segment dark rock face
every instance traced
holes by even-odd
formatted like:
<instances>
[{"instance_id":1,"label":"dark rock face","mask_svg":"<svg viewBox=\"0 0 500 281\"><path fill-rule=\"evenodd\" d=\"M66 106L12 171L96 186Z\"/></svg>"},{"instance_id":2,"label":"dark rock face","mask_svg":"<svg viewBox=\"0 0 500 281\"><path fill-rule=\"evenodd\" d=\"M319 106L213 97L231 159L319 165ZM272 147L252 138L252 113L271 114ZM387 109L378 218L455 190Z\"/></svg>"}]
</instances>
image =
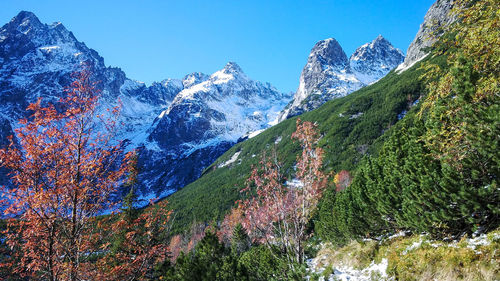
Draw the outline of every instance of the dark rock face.
<instances>
[{"instance_id":1,"label":"dark rock face","mask_svg":"<svg viewBox=\"0 0 500 281\"><path fill-rule=\"evenodd\" d=\"M427 55L426 49L432 46L443 33L447 26L448 26L456 20L456 16L451 13L456 1L452 0L437 0L429 9L424 18L424 22L420 26L415 38L408 48L406 57L404 63L397 69L406 69Z\"/></svg>"},{"instance_id":2,"label":"dark rock face","mask_svg":"<svg viewBox=\"0 0 500 281\"><path fill-rule=\"evenodd\" d=\"M320 41L312 49L307 62L303 69L300 79L299 87L294 96L294 99L280 115L280 121L316 108L320 106L327 101L336 98L344 96L365 86L376 81L384 76L391 70L402 62L404 57L401 51L395 48L384 37L380 36L373 41L358 48L349 60L338 42L332 38Z\"/></svg>"},{"instance_id":3,"label":"dark rock face","mask_svg":"<svg viewBox=\"0 0 500 281\"><path fill-rule=\"evenodd\" d=\"M98 87L101 91L100 108L103 112L108 108L117 105L119 100L122 104L121 121L125 125L118 131L118 139L126 140L127 149L138 148L142 183L139 196L145 198L166 195L196 179L207 166L245 134L266 127L291 97L278 93L272 86L254 81L248 78L237 64L231 62L222 70L210 76L202 73L192 73L181 79L167 79L148 86L141 82L129 79L120 68L105 67L103 58L96 52L77 40L60 22L49 25L41 23L33 13L23 11L0 29L0 146L7 143L6 137L13 134L13 128L19 127L17 120L27 116L26 107L40 97L46 102L56 103L72 80L71 74L81 69L83 61L90 65L94 80L99 82ZM7 181L7 176L1 176L0 180Z\"/></svg>"}]
</instances>

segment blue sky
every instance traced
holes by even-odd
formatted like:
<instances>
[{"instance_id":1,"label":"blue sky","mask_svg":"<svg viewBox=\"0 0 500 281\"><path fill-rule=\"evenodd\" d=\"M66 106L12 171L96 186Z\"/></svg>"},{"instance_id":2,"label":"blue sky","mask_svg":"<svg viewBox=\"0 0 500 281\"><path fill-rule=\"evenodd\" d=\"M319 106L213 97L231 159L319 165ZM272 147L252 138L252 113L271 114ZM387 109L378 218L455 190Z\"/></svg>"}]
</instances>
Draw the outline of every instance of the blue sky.
<instances>
[{"instance_id":1,"label":"blue sky","mask_svg":"<svg viewBox=\"0 0 500 281\"><path fill-rule=\"evenodd\" d=\"M236 61L251 78L270 83L282 91L296 91L300 74L310 50L317 41L332 37L339 41L348 56L359 46L374 39L377 35L381 34L404 52L413 39L426 12L434 0L403 1L399 0L369 0L291 1L265 0L243 1L239 0L217 1L182 1L124 0L120 1L102 0L73 1L69 0L1 0L0 25L6 23L21 10L33 11L45 24L60 21L81 41L104 57L106 65L121 67L130 78L149 83L167 78L181 78L186 74L197 71L209 74L221 68L229 61Z\"/></svg>"}]
</instances>

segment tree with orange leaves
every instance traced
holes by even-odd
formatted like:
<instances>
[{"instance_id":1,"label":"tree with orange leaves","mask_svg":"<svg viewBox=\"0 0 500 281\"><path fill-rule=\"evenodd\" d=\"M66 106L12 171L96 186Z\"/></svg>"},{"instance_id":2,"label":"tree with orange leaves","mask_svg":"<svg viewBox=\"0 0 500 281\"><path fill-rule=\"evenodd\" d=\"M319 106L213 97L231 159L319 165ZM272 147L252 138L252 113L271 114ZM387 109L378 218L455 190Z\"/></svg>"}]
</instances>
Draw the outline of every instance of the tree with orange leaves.
<instances>
[{"instance_id":1,"label":"tree with orange leaves","mask_svg":"<svg viewBox=\"0 0 500 281\"><path fill-rule=\"evenodd\" d=\"M231 245L234 230L237 225L240 224L243 218L243 210L240 206L239 201L238 201L235 206L224 218L217 232L217 236L222 243L227 246Z\"/></svg>"},{"instance_id":2,"label":"tree with orange leaves","mask_svg":"<svg viewBox=\"0 0 500 281\"><path fill-rule=\"evenodd\" d=\"M123 212L115 222L109 222L115 219L111 217L99 222L99 226L110 234L108 238L111 242L103 243L101 249L107 254L96 262L97 267L96 274L93 276L92 280L152 280L156 278L154 274L155 266L161 266L170 262L169 258L170 250L168 246L168 237L170 225L171 211L167 209L167 201L161 201L150 206L145 210L133 217L129 217L130 212Z\"/></svg>"},{"instance_id":3,"label":"tree with orange leaves","mask_svg":"<svg viewBox=\"0 0 500 281\"><path fill-rule=\"evenodd\" d=\"M341 170L340 172L336 174L334 178L334 182L337 188L336 191L338 192L343 190L349 186L352 182L352 178L348 170Z\"/></svg>"},{"instance_id":4,"label":"tree with orange leaves","mask_svg":"<svg viewBox=\"0 0 500 281\"><path fill-rule=\"evenodd\" d=\"M113 139L120 107L109 110L105 116L99 115L97 109L99 93L91 79L91 73L86 65L82 71L74 74L75 80L67 90L67 95L61 99L57 106L50 104L44 106L41 99L26 108L33 113L29 118L21 120L21 126L16 131L17 142L11 135L9 147L0 150L0 166L9 169L13 187L9 188L3 187L4 194L8 199L8 206L4 213L9 217L5 233L6 243L12 250L11 260L2 265L11 267L14 273L27 278L47 280L77 280L88 279L91 272L95 272L94 265L87 260L99 251L98 238L101 234L94 217L113 207L110 197L120 184L125 174L125 166L119 163L124 159L120 143L116 143ZM130 155L126 155L125 162Z\"/></svg>"},{"instance_id":5,"label":"tree with orange leaves","mask_svg":"<svg viewBox=\"0 0 500 281\"><path fill-rule=\"evenodd\" d=\"M125 169L128 177L124 187L130 188L129 194L123 199L121 213L99 219L97 225L101 230L100 243L100 249L105 255L98 259L92 280L151 280L156 278L154 269L169 265L170 250L168 241L172 211L168 209L166 200L154 203L152 199L150 204L145 210L139 210L135 208L136 198L134 191L137 180L138 171L137 166L137 155L131 151L131 156L127 158Z\"/></svg>"},{"instance_id":6,"label":"tree with orange leaves","mask_svg":"<svg viewBox=\"0 0 500 281\"><path fill-rule=\"evenodd\" d=\"M302 153L297 157L296 170L297 184L287 184L281 170L281 165L277 158L276 152L273 153L273 157L268 159L264 156L261 162L261 168L253 170L248 182L247 190L255 189L256 196L243 202L242 206L243 214L242 224L249 236L255 242L266 244L272 249L278 248L288 258L290 269L294 270L295 264L303 264L305 260L304 251L304 244L308 237L307 226L327 185L328 177L321 171L324 152L317 144L319 137L316 125L310 122L302 122L298 118L296 132L292 133L292 138L296 139L301 143Z\"/></svg>"}]
</instances>

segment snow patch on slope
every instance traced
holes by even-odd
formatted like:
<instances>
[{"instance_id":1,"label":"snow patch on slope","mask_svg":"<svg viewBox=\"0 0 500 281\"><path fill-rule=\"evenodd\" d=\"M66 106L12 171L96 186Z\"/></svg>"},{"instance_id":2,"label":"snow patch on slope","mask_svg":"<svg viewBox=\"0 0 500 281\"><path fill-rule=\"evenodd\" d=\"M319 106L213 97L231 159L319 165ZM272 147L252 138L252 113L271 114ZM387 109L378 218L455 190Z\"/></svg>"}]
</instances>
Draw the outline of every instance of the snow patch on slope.
<instances>
[{"instance_id":1,"label":"snow patch on slope","mask_svg":"<svg viewBox=\"0 0 500 281\"><path fill-rule=\"evenodd\" d=\"M241 152L242 151L239 151L234 154L233 155L230 159L223 163L217 166L220 168L227 166L235 162L238 158Z\"/></svg>"},{"instance_id":2,"label":"snow patch on slope","mask_svg":"<svg viewBox=\"0 0 500 281\"><path fill-rule=\"evenodd\" d=\"M369 266L363 269L356 269L352 267L344 266L337 267L333 269L333 273L326 279L322 276L318 279L325 281L327 280L332 281L336 281L340 280L345 281L359 281L382 280L394 280L394 278L389 278L386 272L388 265L388 261L385 257L380 263L376 263L372 262ZM326 268L317 268L317 261L314 259L307 260L308 268L313 270L311 271L317 274L321 274ZM307 281L312 279L308 276Z\"/></svg>"},{"instance_id":3,"label":"snow patch on slope","mask_svg":"<svg viewBox=\"0 0 500 281\"><path fill-rule=\"evenodd\" d=\"M429 55L427 54L426 54L421 57L407 65L405 63L401 63L395 70L396 73L399 74L400 74L405 71L412 67L417 63L421 61L427 57Z\"/></svg>"}]
</instances>

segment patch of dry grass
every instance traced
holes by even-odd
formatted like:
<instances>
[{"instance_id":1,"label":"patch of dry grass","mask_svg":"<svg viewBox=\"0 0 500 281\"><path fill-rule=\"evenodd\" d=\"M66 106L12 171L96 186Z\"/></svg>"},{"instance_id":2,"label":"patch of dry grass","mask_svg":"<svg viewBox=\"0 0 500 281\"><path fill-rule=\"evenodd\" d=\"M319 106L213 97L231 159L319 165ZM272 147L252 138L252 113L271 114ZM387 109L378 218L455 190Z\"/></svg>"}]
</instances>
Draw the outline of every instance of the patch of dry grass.
<instances>
[{"instance_id":1,"label":"patch of dry grass","mask_svg":"<svg viewBox=\"0 0 500 281\"><path fill-rule=\"evenodd\" d=\"M361 269L367 267L375 257L376 253L378 252L379 244L375 241L361 241L363 242L353 241L347 245L341 248L335 248L330 244L326 244L318 253L317 258L318 256L317 263L318 267L326 267L330 266L337 267L351 267L357 269Z\"/></svg>"},{"instance_id":2,"label":"patch of dry grass","mask_svg":"<svg viewBox=\"0 0 500 281\"><path fill-rule=\"evenodd\" d=\"M430 240L425 236L417 235L409 237L398 237L394 239L380 242L374 241L353 241L346 246L338 248L326 243L318 253L316 260L318 268L352 267L358 269L366 268L372 262L379 263L381 259L387 258L388 262L387 274L397 280L463 280L467 281L492 280L500 280L500 230L496 230L481 239L476 241L465 238L457 242L447 242Z\"/></svg>"}]
</instances>

